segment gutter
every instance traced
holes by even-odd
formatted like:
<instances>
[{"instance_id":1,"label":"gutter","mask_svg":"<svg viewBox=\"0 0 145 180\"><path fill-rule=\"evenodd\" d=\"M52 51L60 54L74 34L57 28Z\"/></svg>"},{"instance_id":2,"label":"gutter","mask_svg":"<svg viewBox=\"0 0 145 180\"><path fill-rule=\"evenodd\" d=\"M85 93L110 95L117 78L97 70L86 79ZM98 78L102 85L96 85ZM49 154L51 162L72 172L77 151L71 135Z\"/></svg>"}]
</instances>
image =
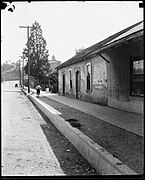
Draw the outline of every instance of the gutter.
<instances>
[{"instance_id":1,"label":"gutter","mask_svg":"<svg viewBox=\"0 0 145 180\"><path fill-rule=\"evenodd\" d=\"M55 109L34 96L30 94L27 94L28 98L32 100L35 105L45 114L56 127L72 144L79 152L90 164L93 168L95 168L99 175L138 175L138 173L137 173L121 161L115 157L105 149L87 136L76 128L73 127L60 116L60 112Z\"/></svg>"}]
</instances>

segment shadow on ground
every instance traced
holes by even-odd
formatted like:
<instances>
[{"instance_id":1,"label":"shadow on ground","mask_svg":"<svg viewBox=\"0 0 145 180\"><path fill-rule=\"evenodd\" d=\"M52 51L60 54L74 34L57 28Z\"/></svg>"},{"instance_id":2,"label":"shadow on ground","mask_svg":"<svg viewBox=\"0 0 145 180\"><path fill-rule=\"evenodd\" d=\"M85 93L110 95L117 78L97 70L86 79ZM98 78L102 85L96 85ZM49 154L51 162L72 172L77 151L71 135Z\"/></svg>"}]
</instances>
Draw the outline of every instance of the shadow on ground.
<instances>
[{"instance_id":1,"label":"shadow on ground","mask_svg":"<svg viewBox=\"0 0 145 180\"><path fill-rule=\"evenodd\" d=\"M74 146L66 139L64 135L60 133L60 132L53 124L44 114L43 112L34 105L37 110L40 114L46 123L47 124L40 125L53 151L60 164L60 166L64 173L65 174L69 176L70 175L80 175L91 176L98 175L98 174L91 166L86 159L85 160L82 156Z\"/></svg>"},{"instance_id":2,"label":"shadow on ground","mask_svg":"<svg viewBox=\"0 0 145 180\"><path fill-rule=\"evenodd\" d=\"M48 104L61 113L61 117L66 120L69 119L77 119L81 126L80 131L87 135L89 137L101 146L103 147L115 157L117 158L123 162L128 166L135 171L140 174L143 174L144 170L144 138L128 131L106 122L75 109L68 106L55 101L49 98L41 98L42 101Z\"/></svg>"},{"instance_id":3,"label":"shadow on ground","mask_svg":"<svg viewBox=\"0 0 145 180\"><path fill-rule=\"evenodd\" d=\"M41 125L41 127L52 149L54 153L60 164L60 166L65 174L68 175L96 175L97 173L95 171L85 159L81 156L77 150L54 126L50 121L49 119L46 124Z\"/></svg>"}]
</instances>

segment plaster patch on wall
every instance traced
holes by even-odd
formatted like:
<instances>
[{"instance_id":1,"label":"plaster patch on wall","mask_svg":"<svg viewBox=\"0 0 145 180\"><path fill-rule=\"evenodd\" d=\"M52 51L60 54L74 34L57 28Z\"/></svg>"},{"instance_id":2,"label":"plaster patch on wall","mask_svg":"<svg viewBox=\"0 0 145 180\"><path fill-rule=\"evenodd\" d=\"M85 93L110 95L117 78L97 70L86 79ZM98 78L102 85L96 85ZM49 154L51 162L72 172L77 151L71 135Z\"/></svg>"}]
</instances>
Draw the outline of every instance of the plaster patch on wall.
<instances>
[{"instance_id":1,"label":"plaster patch on wall","mask_svg":"<svg viewBox=\"0 0 145 180\"><path fill-rule=\"evenodd\" d=\"M98 89L101 89L105 87L106 89L107 85L107 70L106 63L103 61L95 61L94 66L94 73L93 78L94 76L93 87L94 87Z\"/></svg>"}]
</instances>

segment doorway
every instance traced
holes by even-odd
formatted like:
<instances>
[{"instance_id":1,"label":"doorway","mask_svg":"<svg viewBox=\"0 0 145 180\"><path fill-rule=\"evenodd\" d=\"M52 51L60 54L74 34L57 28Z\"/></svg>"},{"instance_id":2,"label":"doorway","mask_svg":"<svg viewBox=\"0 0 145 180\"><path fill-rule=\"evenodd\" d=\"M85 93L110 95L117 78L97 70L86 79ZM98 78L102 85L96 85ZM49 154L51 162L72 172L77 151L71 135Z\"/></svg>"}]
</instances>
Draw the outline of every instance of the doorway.
<instances>
[{"instance_id":1,"label":"doorway","mask_svg":"<svg viewBox=\"0 0 145 180\"><path fill-rule=\"evenodd\" d=\"M63 74L63 95L65 95L65 74Z\"/></svg>"},{"instance_id":2,"label":"doorway","mask_svg":"<svg viewBox=\"0 0 145 180\"><path fill-rule=\"evenodd\" d=\"M80 76L79 71L76 71L76 98L78 99L79 98L78 93L79 95L80 85Z\"/></svg>"}]
</instances>

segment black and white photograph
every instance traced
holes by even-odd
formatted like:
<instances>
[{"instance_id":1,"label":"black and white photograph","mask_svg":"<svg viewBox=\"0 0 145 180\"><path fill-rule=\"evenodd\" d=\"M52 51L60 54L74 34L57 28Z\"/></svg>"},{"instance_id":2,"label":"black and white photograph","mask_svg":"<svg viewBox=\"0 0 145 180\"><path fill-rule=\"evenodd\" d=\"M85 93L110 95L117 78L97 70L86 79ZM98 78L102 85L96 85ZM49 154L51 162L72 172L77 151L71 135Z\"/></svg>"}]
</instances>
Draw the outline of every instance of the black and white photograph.
<instances>
[{"instance_id":1,"label":"black and white photograph","mask_svg":"<svg viewBox=\"0 0 145 180\"><path fill-rule=\"evenodd\" d=\"M123 177L144 177L144 18L143 5L142 1L6 1L1 1L1 176L4 178L17 178L32 177L34 178L48 176L46 177L76 178L101 178L106 177L115 178L116 176Z\"/></svg>"}]
</instances>

